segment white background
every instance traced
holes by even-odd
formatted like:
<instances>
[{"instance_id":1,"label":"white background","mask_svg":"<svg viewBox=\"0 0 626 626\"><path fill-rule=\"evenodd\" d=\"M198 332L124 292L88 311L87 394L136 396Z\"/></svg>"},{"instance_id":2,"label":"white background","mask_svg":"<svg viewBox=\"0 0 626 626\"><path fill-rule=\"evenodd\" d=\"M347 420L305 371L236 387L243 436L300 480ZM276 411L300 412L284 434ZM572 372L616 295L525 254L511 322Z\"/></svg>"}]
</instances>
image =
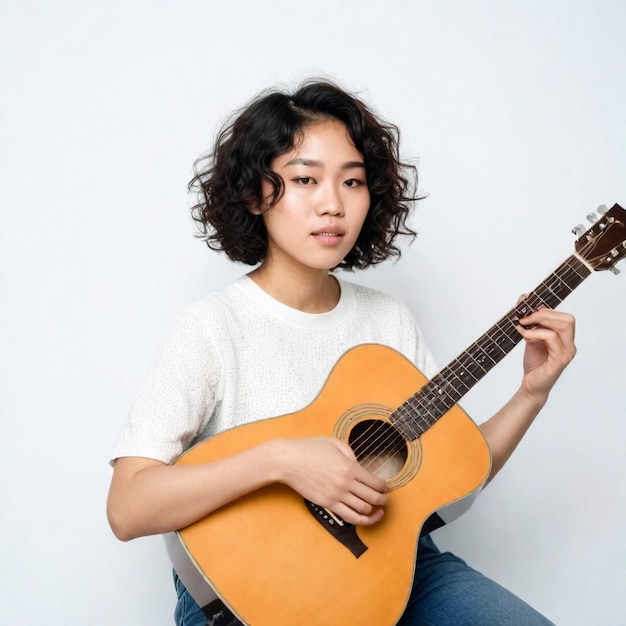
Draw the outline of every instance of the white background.
<instances>
[{"instance_id":1,"label":"white background","mask_svg":"<svg viewBox=\"0 0 626 626\"><path fill-rule=\"evenodd\" d=\"M571 229L600 203L626 202L626 4L623 0L575 1L372 1L112 1L106 2L0 1L1 122L0 141L1 348L0 623L16 625L171 625L174 595L160 537L123 544L114 539L105 520L105 499L111 472L107 461L152 353L183 306L224 285L244 271L194 240L186 188L194 158L206 150L223 117L264 87L322 73L357 91L402 129L404 156L419 158L422 190L430 194L413 219L421 235L397 265L387 264L356 278L404 298L417 316L438 362L444 366L509 309L519 294L534 287L572 251ZM625 435L623 386L626 375L626 275L594 274L562 307L577 314L579 355L555 388L550 402L507 467L467 516L435 537L563 625L625 624ZM513 392L520 378L521 347L464 399L463 405L478 422L487 417Z\"/></svg>"}]
</instances>

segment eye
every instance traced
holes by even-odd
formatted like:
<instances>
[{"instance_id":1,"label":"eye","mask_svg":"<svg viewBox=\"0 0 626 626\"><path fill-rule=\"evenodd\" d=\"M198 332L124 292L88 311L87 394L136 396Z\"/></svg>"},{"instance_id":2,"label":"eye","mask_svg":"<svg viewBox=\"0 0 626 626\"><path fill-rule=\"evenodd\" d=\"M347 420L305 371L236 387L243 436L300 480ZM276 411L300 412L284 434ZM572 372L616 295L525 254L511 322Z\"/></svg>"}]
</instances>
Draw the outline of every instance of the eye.
<instances>
[{"instance_id":1,"label":"eye","mask_svg":"<svg viewBox=\"0 0 626 626\"><path fill-rule=\"evenodd\" d=\"M348 187L358 187L365 184L365 182L361 180L355 179L349 179L344 182L344 184Z\"/></svg>"},{"instance_id":2,"label":"eye","mask_svg":"<svg viewBox=\"0 0 626 626\"><path fill-rule=\"evenodd\" d=\"M309 185L313 183L314 182L312 178L310 177L298 177L293 180L298 184L301 185Z\"/></svg>"}]
</instances>

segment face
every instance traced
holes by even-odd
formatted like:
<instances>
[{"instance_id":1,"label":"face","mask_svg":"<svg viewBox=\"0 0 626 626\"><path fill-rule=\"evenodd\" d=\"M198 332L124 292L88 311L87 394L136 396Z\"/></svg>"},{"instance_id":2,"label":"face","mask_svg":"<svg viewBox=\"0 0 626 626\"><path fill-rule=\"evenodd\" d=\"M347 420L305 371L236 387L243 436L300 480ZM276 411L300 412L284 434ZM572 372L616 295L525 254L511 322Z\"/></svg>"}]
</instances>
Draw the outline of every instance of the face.
<instances>
[{"instance_id":1,"label":"face","mask_svg":"<svg viewBox=\"0 0 626 626\"><path fill-rule=\"evenodd\" d=\"M329 120L305 126L300 140L289 152L275 158L271 168L284 180L284 194L276 204L262 214L268 233L268 255L266 263L287 265L292 268L326 271L337 266L354 246L368 211L370 200L363 157L353 144L345 126L337 121ZM268 185L264 189L265 198L269 196L270 189Z\"/></svg>"}]
</instances>

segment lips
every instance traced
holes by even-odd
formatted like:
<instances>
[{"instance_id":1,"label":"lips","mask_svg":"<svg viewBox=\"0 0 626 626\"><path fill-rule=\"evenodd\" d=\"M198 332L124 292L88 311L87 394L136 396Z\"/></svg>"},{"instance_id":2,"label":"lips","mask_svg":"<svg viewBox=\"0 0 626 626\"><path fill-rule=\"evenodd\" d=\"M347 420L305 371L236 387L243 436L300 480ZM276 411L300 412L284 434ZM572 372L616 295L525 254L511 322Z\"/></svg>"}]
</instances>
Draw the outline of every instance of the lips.
<instances>
[{"instance_id":1,"label":"lips","mask_svg":"<svg viewBox=\"0 0 626 626\"><path fill-rule=\"evenodd\" d=\"M313 236L328 237L340 237L344 234L343 230L338 227L328 225L330 226L325 226L317 230L312 233Z\"/></svg>"}]
</instances>

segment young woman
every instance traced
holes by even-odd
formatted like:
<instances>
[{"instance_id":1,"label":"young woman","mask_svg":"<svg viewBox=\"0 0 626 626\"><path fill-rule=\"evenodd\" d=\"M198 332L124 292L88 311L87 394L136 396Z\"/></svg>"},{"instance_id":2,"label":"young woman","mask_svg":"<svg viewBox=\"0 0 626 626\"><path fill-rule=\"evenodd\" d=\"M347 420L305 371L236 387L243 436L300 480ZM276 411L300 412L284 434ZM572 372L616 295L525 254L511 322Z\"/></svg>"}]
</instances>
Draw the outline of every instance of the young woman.
<instances>
[{"instance_id":1,"label":"young woman","mask_svg":"<svg viewBox=\"0 0 626 626\"><path fill-rule=\"evenodd\" d=\"M300 409L316 398L336 360L349 348L364 343L381 343L400 351L430 377L436 370L416 324L405 306L383 293L348 282L333 273L336 268L363 268L400 254L394 242L398 236L415 234L405 225L415 193L413 171L399 160L396 128L379 120L362 101L333 84L310 80L291 94L277 91L263 93L242 110L218 136L212 155L199 161L193 184L201 197L192 212L210 247L255 268L230 286L185 309L162 347L138 395L128 425L114 453L114 471L108 502L109 521L116 536L123 540L181 529L238 498L272 483L281 483L354 525L373 525L382 521L388 496L386 480L363 468L348 445L331 437L271 440L219 461L195 465L173 465L191 445L227 428ZM448 553L440 553L428 535L420 540L417 575L401 624L545 624L550 623L522 601ZM554 383L575 354L573 317L564 313L540 309L520 321L519 331L526 341L522 384L504 408L480 426L493 456L490 480L503 466L546 401ZM219 601L203 611L175 575L178 598L175 623L189 625L239 623Z\"/></svg>"}]
</instances>

